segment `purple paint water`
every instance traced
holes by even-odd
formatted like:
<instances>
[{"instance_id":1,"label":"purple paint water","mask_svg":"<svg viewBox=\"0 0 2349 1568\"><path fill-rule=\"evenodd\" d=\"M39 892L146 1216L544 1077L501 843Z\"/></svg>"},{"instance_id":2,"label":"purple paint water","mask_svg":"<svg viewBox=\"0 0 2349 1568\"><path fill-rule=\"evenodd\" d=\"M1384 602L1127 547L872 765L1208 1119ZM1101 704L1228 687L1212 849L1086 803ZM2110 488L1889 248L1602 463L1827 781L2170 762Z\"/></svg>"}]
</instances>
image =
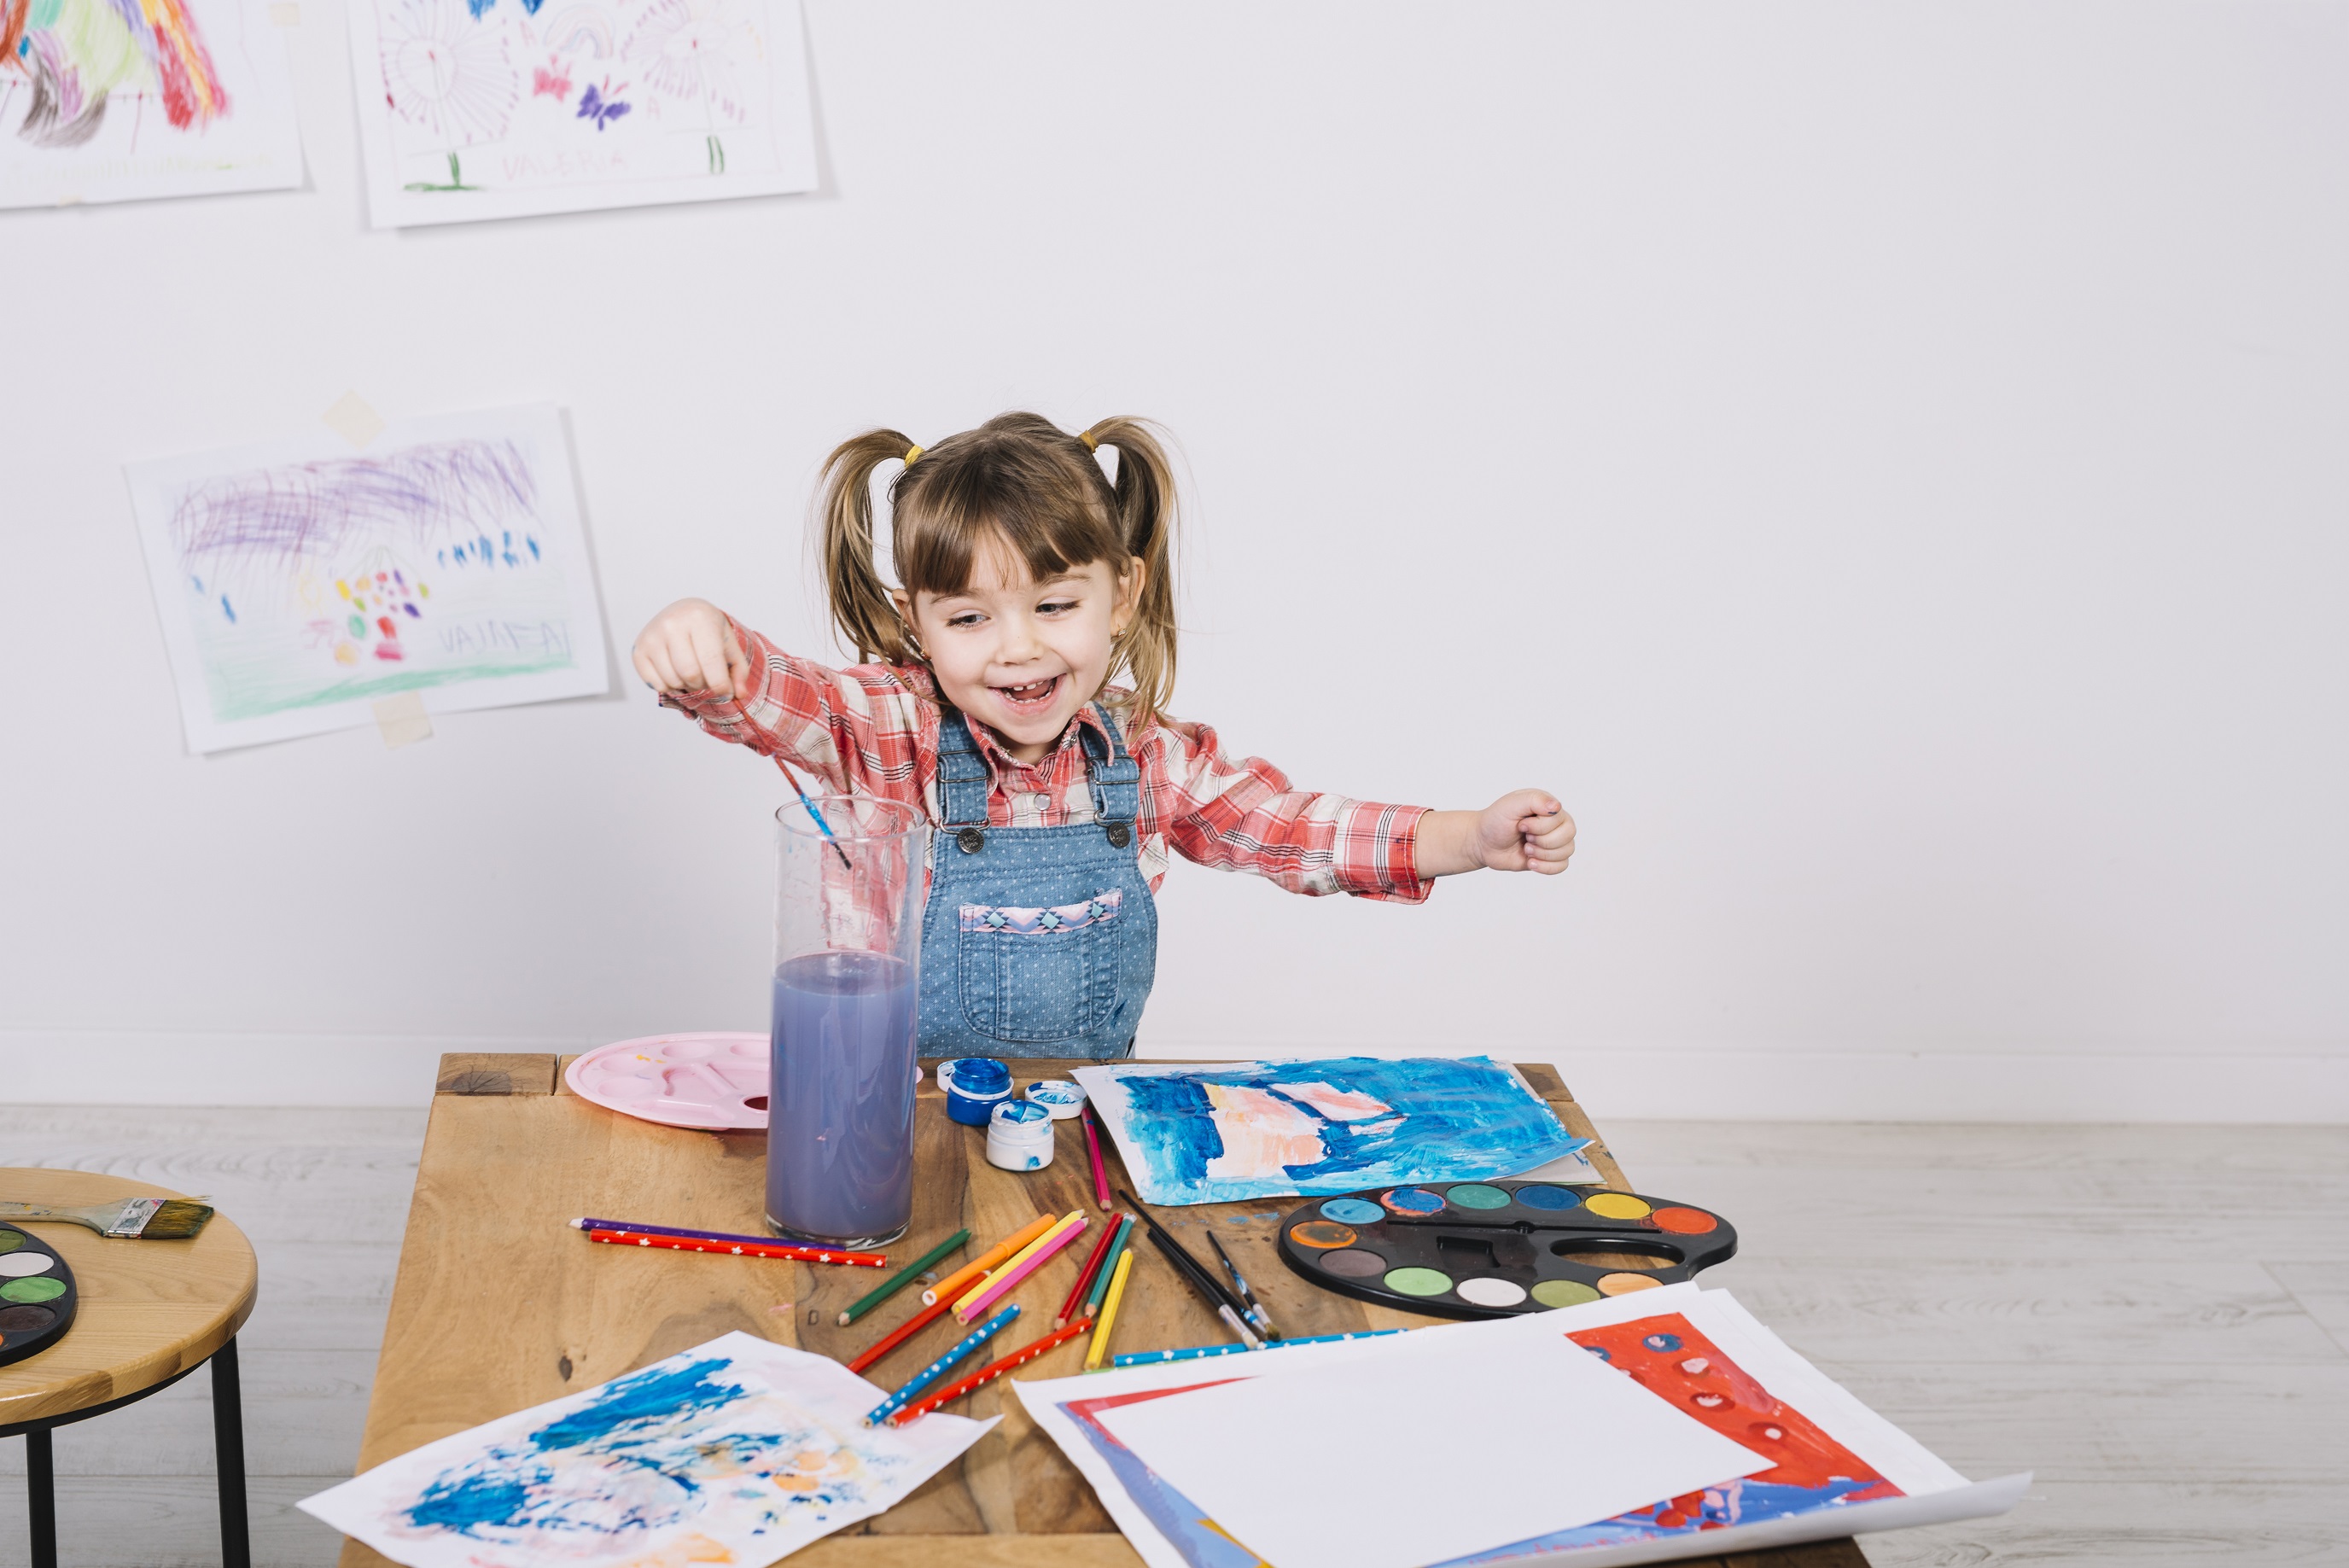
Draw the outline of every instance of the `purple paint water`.
<instances>
[{"instance_id":1,"label":"purple paint water","mask_svg":"<svg viewBox=\"0 0 2349 1568\"><path fill-rule=\"evenodd\" d=\"M916 979L912 965L887 954L828 950L789 960L777 969L773 990L767 1214L771 1225L791 1233L853 1246L895 1239L910 1223L916 1053Z\"/></svg>"}]
</instances>

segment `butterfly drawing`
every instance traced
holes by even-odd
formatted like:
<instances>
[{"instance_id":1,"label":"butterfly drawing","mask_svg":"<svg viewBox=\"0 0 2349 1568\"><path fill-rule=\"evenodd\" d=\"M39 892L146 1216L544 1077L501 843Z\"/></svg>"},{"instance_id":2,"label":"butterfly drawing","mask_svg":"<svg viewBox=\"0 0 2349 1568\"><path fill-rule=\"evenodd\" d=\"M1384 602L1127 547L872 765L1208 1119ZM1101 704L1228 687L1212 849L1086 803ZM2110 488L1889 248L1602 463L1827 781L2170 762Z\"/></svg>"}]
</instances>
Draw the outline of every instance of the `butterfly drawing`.
<instances>
[{"instance_id":1,"label":"butterfly drawing","mask_svg":"<svg viewBox=\"0 0 2349 1568\"><path fill-rule=\"evenodd\" d=\"M567 98L573 86L567 70L558 61L547 67L534 67L533 73L533 96L551 96L561 101Z\"/></svg>"},{"instance_id":2,"label":"butterfly drawing","mask_svg":"<svg viewBox=\"0 0 2349 1568\"><path fill-rule=\"evenodd\" d=\"M599 132L610 122L628 113L632 106L618 99L606 79L600 92L596 85L590 84L582 94L576 118L592 119Z\"/></svg>"}]
</instances>

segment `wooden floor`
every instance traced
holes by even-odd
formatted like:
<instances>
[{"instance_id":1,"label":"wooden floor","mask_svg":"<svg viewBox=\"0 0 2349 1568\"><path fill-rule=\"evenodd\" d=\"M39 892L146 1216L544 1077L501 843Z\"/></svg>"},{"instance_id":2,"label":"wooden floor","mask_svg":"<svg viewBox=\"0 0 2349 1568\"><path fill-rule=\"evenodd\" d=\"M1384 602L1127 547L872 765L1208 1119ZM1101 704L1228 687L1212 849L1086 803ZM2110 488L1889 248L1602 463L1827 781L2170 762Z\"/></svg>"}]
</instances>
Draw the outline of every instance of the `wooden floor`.
<instances>
[{"instance_id":1,"label":"wooden floor","mask_svg":"<svg viewBox=\"0 0 2349 1568\"><path fill-rule=\"evenodd\" d=\"M2001 1521L1868 1539L1866 1551L1878 1568L1991 1563L2349 1563L2349 1129L1837 1125L1630 1122L1607 1125L1614 1148L1642 1190L1719 1209L1739 1224L1745 1255L1708 1274L1864 1398L1972 1477L2033 1468L2040 1478L2028 1502ZM0 1108L0 1163L73 1165L210 1194L244 1227L262 1254L261 1302L242 1339L256 1563L325 1568L339 1540L292 1504L349 1473L359 1434L424 1119L419 1112ZM64 1561L79 1568L154 1568L218 1562L206 1381L201 1375L144 1404L57 1434ZM26 1562L22 1480L0 1481L0 1565ZM0 1443L0 1473L22 1478L22 1443Z\"/></svg>"}]
</instances>

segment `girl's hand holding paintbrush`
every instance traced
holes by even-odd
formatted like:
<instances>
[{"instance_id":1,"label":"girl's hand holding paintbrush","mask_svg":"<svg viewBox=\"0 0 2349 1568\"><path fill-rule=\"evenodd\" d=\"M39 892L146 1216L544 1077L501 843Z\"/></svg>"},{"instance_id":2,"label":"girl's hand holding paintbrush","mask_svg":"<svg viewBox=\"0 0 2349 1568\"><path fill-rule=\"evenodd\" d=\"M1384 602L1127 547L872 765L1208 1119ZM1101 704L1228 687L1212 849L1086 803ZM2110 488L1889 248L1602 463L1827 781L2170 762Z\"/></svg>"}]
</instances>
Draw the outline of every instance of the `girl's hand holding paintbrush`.
<instances>
[{"instance_id":1,"label":"girl's hand holding paintbrush","mask_svg":"<svg viewBox=\"0 0 2349 1568\"><path fill-rule=\"evenodd\" d=\"M647 686L666 696L705 693L727 699L741 696L751 666L730 618L714 605L701 599L688 598L676 602L658 613L638 635L632 653L633 668Z\"/></svg>"}]
</instances>

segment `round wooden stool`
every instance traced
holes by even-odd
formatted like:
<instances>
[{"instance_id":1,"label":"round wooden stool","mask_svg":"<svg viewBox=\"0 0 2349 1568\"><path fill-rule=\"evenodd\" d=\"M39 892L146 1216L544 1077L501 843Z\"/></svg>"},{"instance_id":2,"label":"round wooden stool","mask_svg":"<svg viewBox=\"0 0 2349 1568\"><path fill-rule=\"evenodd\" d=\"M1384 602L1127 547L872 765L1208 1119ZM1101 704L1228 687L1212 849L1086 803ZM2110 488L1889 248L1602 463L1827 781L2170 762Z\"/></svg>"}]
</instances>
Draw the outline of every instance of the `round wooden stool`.
<instances>
[{"instance_id":1,"label":"round wooden stool","mask_svg":"<svg viewBox=\"0 0 2349 1568\"><path fill-rule=\"evenodd\" d=\"M54 1428L96 1417L161 1390L210 1359L212 1368L214 1429L223 1557L230 1568L248 1568L250 1559L235 1336L251 1313L256 1292L256 1261L251 1244L233 1224L216 1213L194 1239L186 1241L110 1240L78 1224L44 1221L9 1221L33 1230L67 1261L78 1285L78 1310L71 1328L47 1350L0 1368L0 1438L23 1435L26 1441L32 1564L36 1568L56 1568L57 1543L50 1432ZM0 1168L0 1200L73 1207L127 1198L184 1196L151 1185L107 1175L67 1170Z\"/></svg>"}]
</instances>

